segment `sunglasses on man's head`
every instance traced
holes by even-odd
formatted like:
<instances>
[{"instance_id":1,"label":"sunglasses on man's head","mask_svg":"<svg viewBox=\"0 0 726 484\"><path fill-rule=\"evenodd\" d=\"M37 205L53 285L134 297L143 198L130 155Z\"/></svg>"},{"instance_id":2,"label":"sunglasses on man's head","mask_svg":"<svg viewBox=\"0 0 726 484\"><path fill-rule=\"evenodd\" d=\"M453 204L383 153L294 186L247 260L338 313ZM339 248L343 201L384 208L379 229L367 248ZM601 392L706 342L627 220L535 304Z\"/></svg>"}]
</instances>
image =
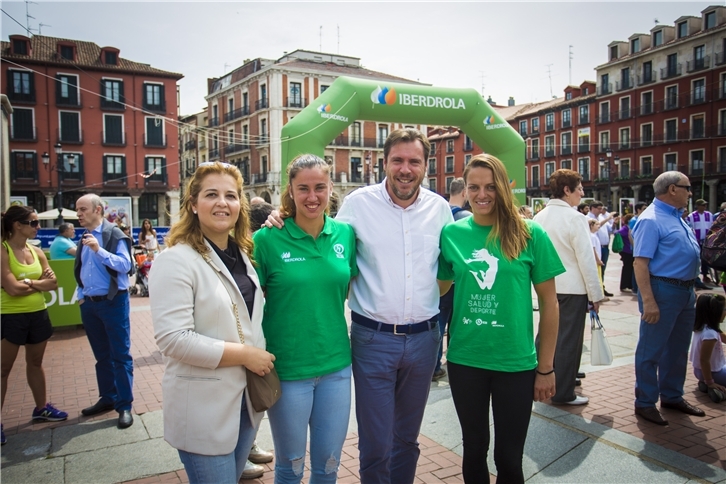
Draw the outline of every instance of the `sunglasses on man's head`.
<instances>
[{"instance_id":1,"label":"sunglasses on man's head","mask_svg":"<svg viewBox=\"0 0 726 484\"><path fill-rule=\"evenodd\" d=\"M24 221L20 221L21 224L28 225L33 228L38 228L40 223L40 221L38 220L26 220Z\"/></svg>"}]
</instances>

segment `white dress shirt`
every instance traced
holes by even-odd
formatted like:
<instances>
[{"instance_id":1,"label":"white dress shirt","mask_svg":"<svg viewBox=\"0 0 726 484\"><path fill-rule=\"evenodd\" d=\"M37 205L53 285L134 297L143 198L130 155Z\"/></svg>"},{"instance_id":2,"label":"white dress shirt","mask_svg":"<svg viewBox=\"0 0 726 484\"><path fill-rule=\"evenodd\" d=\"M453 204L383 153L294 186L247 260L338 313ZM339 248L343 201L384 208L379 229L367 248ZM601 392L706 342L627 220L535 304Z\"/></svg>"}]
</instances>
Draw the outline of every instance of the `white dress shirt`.
<instances>
[{"instance_id":1,"label":"white dress shirt","mask_svg":"<svg viewBox=\"0 0 726 484\"><path fill-rule=\"evenodd\" d=\"M610 220L602 225L596 233L601 245L605 246L609 245L610 239L610 235L612 232L613 224L614 220L611 218ZM593 213L589 213L588 217L596 220L601 223L609 218L609 214L600 214L599 216L595 216Z\"/></svg>"},{"instance_id":2,"label":"white dress shirt","mask_svg":"<svg viewBox=\"0 0 726 484\"><path fill-rule=\"evenodd\" d=\"M454 220L446 199L422 187L414 203L404 209L394 203L387 191L385 178L380 184L357 189L346 197L335 219L352 225L356 235L359 275L352 280L349 301L349 309L374 320L390 324L410 324L427 320L438 314L439 292L436 280L438 264L440 233L444 226Z\"/></svg>"}]
</instances>

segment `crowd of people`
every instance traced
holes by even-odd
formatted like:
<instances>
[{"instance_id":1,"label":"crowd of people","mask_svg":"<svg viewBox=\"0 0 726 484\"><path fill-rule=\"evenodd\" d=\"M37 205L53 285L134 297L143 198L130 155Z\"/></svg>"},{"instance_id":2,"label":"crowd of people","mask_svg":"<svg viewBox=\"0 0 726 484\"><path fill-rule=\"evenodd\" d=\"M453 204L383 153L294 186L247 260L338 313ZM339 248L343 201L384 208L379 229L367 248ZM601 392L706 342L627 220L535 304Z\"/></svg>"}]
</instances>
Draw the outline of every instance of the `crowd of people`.
<instances>
[{"instance_id":1,"label":"crowd of people","mask_svg":"<svg viewBox=\"0 0 726 484\"><path fill-rule=\"evenodd\" d=\"M620 290L637 295L642 318L635 358L635 415L653 423L668 425L655 404L699 417L705 413L683 399L688 349L699 389L720 402L726 392L722 323L726 298L705 293L696 301L695 285L708 283L709 267L700 265L699 248L714 218L698 199L695 213L682 217L692 193L687 175L667 171L654 180L655 201L621 218L597 200L583 204L582 176L568 168L555 171L548 180L552 199L536 214L515 202L503 162L489 154L473 156L460 179L452 180L449 201L422 187L431 145L421 132L408 128L393 131L384 144L384 182L350 192L333 218L329 215L333 188L329 163L306 153L290 160L280 208L244 196L244 181L238 167L220 162L201 162L188 183L178 220L171 228L162 251L150 219L142 222L137 243L154 262L149 278L151 311L157 344L164 357L164 439L177 450L191 483L234 482L263 472L249 460L268 463L273 457L256 446L255 436L264 412L252 403L253 379L277 375L282 393L268 412L274 445L275 483L299 483L304 478L308 440L310 483L336 482L348 425L354 383L361 483L413 483L420 453L417 441L431 384L447 375L463 439L463 475L465 483L489 483L490 403L495 430L494 455L498 482L524 482L522 462L533 401L549 401L556 405L587 405L589 398L578 393L586 315L612 297L603 284L613 233L622 238ZM79 224L85 231L77 244L73 225L62 224L50 250L52 259L73 258L81 316L96 363L99 400L81 413L88 416L116 410L120 429L133 425L133 363L130 353L129 293L133 240L121 227L105 219L102 198L90 193L76 201ZM41 359L52 329L42 294L58 285L43 252L29 245L39 226L36 213L26 207L12 207L2 217L2 395L4 403L8 376L20 346L25 344L35 420L62 420L68 416L48 402ZM345 315L346 299L352 315L349 331ZM450 336L443 369L443 338ZM535 332L533 311L539 311L539 326Z\"/></svg>"}]
</instances>

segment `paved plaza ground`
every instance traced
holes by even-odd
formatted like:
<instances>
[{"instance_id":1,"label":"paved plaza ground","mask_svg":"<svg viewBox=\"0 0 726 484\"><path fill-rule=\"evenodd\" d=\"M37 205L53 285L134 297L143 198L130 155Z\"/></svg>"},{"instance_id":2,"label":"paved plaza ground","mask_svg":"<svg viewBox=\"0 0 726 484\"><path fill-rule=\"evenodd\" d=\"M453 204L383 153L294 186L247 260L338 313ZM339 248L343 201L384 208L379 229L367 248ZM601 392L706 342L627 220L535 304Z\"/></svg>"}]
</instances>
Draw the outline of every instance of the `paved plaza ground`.
<instances>
[{"instance_id":1,"label":"paved plaza ground","mask_svg":"<svg viewBox=\"0 0 726 484\"><path fill-rule=\"evenodd\" d=\"M525 451L524 471L527 482L726 482L726 404L715 404L698 390L689 366L684 398L706 410L706 418L692 417L666 409L662 412L671 425L660 428L633 415L633 358L639 323L636 298L632 294L617 292L620 268L619 256L613 255L606 274L606 287L616 295L601 307L601 316L616 360L608 367L589 367L589 334L587 330L582 369L588 374L578 392L591 398L589 405L577 407L555 406L548 403L535 403ZM93 357L82 327L58 330L49 343L44 361L50 401L70 415L67 422L33 424L30 419L34 403L25 379L24 351L20 352L8 384L8 395L1 415L9 443L2 447L1 479L5 483L114 483L119 482L152 483L182 483L189 482L175 451L163 441L161 381L164 363L154 340L148 299L133 297L132 302L132 351L135 365L134 402L135 423L129 430L117 430L115 411L93 418L81 417L80 410L98 400ZM421 451L416 483L461 483L461 434L445 378L432 386L420 437ZM358 482L357 428L353 412L338 479L342 483ZM257 437L262 447L273 448L266 418ZM253 483L273 483L273 470L270 466L263 479L243 481ZM490 456L490 472L496 471Z\"/></svg>"}]
</instances>

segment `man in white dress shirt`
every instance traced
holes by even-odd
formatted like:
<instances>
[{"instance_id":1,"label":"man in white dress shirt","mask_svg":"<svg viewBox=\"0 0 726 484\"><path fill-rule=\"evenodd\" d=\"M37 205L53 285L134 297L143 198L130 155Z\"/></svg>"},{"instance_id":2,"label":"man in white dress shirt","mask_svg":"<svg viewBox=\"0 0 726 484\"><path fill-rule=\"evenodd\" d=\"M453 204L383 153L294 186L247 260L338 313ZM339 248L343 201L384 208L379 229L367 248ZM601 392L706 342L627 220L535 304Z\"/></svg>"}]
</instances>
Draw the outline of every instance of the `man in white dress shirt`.
<instances>
[{"instance_id":1,"label":"man in white dress shirt","mask_svg":"<svg viewBox=\"0 0 726 484\"><path fill-rule=\"evenodd\" d=\"M357 418L359 432L360 476L362 484L405 484L413 482L419 453L418 437L441 338L437 322L439 293L436 277L438 264L440 231L453 218L446 200L435 193L420 187L426 173L430 143L418 130L408 128L392 131L384 146L385 180L379 184L361 188L347 196L336 219L351 224L356 232L359 275L352 281L349 303L352 314L351 334Z\"/></svg>"},{"instance_id":2,"label":"man in white dress shirt","mask_svg":"<svg viewBox=\"0 0 726 484\"><path fill-rule=\"evenodd\" d=\"M590 203L590 211L587 216L598 221L600 225L597 236L600 241L602 254L601 259L603 264L602 269L603 292L606 297L611 297L614 295L606 290L604 285L605 277L605 272L610 252L609 248L610 236L613 230L613 223L616 212L607 213L606 208L603 203L595 200Z\"/></svg>"}]
</instances>

